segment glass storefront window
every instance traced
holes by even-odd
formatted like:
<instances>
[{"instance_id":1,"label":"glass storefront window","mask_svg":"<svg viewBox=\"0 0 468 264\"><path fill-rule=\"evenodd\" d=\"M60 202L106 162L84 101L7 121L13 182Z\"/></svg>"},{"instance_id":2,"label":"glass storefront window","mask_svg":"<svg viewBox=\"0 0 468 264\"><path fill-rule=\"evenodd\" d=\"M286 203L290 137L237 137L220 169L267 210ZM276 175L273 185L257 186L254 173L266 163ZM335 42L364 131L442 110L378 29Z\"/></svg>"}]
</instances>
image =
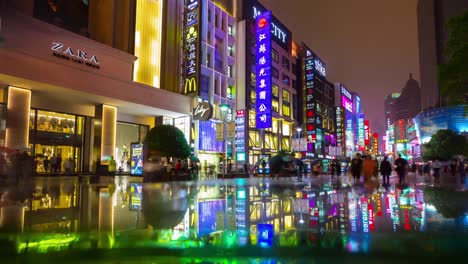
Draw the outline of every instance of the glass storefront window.
<instances>
[{"instance_id":1,"label":"glass storefront window","mask_svg":"<svg viewBox=\"0 0 468 264\"><path fill-rule=\"evenodd\" d=\"M257 131L249 131L249 146L252 147L261 147L260 136L259 132Z\"/></svg>"},{"instance_id":2,"label":"glass storefront window","mask_svg":"<svg viewBox=\"0 0 468 264\"><path fill-rule=\"evenodd\" d=\"M277 85L273 84L272 87L272 96L278 98L279 96L279 87Z\"/></svg>"},{"instance_id":3,"label":"glass storefront window","mask_svg":"<svg viewBox=\"0 0 468 264\"><path fill-rule=\"evenodd\" d=\"M279 106L278 101L273 99L272 102L272 110L275 112L279 112Z\"/></svg>"},{"instance_id":4,"label":"glass storefront window","mask_svg":"<svg viewBox=\"0 0 468 264\"><path fill-rule=\"evenodd\" d=\"M250 109L249 112L249 127L254 128L255 128L256 124L256 118L255 111L254 109Z\"/></svg>"},{"instance_id":5,"label":"glass storefront window","mask_svg":"<svg viewBox=\"0 0 468 264\"><path fill-rule=\"evenodd\" d=\"M83 139L84 127L84 118L75 115L32 109L30 113L30 133L29 137L31 153L35 156L37 166L36 167L37 172L42 173L48 173L75 172L81 170L81 151Z\"/></svg>"},{"instance_id":6,"label":"glass storefront window","mask_svg":"<svg viewBox=\"0 0 468 264\"><path fill-rule=\"evenodd\" d=\"M283 103L285 102L290 103L290 93L286 90L282 90L282 97Z\"/></svg>"},{"instance_id":7,"label":"glass storefront window","mask_svg":"<svg viewBox=\"0 0 468 264\"><path fill-rule=\"evenodd\" d=\"M291 124L289 123L287 123L283 121L282 132L283 136L290 136L291 134Z\"/></svg>"},{"instance_id":8,"label":"glass storefront window","mask_svg":"<svg viewBox=\"0 0 468 264\"><path fill-rule=\"evenodd\" d=\"M273 130L272 128L273 133L278 133L278 123L279 123L278 119L274 118L272 120L272 126Z\"/></svg>"},{"instance_id":9,"label":"glass storefront window","mask_svg":"<svg viewBox=\"0 0 468 264\"><path fill-rule=\"evenodd\" d=\"M114 158L116 162L116 170L123 172L130 172L130 163L131 165L130 159L131 143L135 143L140 142L140 127L139 125L120 122L117 122L116 137L116 142L114 154Z\"/></svg>"},{"instance_id":10,"label":"glass storefront window","mask_svg":"<svg viewBox=\"0 0 468 264\"><path fill-rule=\"evenodd\" d=\"M289 117L290 115L290 106L285 104L283 104L282 107L282 115L287 116Z\"/></svg>"}]
</instances>

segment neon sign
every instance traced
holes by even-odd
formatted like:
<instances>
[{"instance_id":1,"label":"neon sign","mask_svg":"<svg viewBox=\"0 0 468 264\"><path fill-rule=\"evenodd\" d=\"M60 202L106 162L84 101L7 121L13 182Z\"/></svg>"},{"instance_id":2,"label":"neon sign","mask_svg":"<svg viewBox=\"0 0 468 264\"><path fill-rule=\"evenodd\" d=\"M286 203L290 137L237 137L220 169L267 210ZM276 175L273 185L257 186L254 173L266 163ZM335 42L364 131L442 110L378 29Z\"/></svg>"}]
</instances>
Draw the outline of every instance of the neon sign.
<instances>
[{"instance_id":1,"label":"neon sign","mask_svg":"<svg viewBox=\"0 0 468 264\"><path fill-rule=\"evenodd\" d=\"M365 145L365 131L364 126L365 128L364 121L364 114L359 112L357 121L358 131L358 145L361 150L363 150Z\"/></svg>"},{"instance_id":2,"label":"neon sign","mask_svg":"<svg viewBox=\"0 0 468 264\"><path fill-rule=\"evenodd\" d=\"M370 231L374 231L375 227L374 214L373 208L373 204L369 203L368 206L368 213L369 225L369 229Z\"/></svg>"},{"instance_id":3,"label":"neon sign","mask_svg":"<svg viewBox=\"0 0 468 264\"><path fill-rule=\"evenodd\" d=\"M346 96L349 100L352 100L352 96L350 92L343 86L341 86L341 93Z\"/></svg>"},{"instance_id":4,"label":"neon sign","mask_svg":"<svg viewBox=\"0 0 468 264\"><path fill-rule=\"evenodd\" d=\"M364 120L364 134L365 144L366 146L370 145L370 133L369 120Z\"/></svg>"},{"instance_id":5,"label":"neon sign","mask_svg":"<svg viewBox=\"0 0 468 264\"><path fill-rule=\"evenodd\" d=\"M316 101L315 103L314 93L313 88L314 90L314 62L313 57L311 51L307 50L306 49L305 68L304 80L305 86L305 103L306 101L305 107L306 115L305 113L306 135L315 135L316 118L315 111Z\"/></svg>"},{"instance_id":6,"label":"neon sign","mask_svg":"<svg viewBox=\"0 0 468 264\"><path fill-rule=\"evenodd\" d=\"M186 14L184 22L184 50L185 54L184 77L184 94L198 93L199 71L199 61L200 41L199 34L200 30L199 15L200 11L199 4L198 0L186 0L185 2Z\"/></svg>"},{"instance_id":7,"label":"neon sign","mask_svg":"<svg viewBox=\"0 0 468 264\"><path fill-rule=\"evenodd\" d=\"M342 99L342 107L349 111L349 112L353 112L353 102L345 96L343 94Z\"/></svg>"},{"instance_id":8,"label":"neon sign","mask_svg":"<svg viewBox=\"0 0 468 264\"><path fill-rule=\"evenodd\" d=\"M271 24L270 31L271 31L272 39L273 40L284 48L289 51L291 43L291 32L283 25L272 15L270 20ZM250 16L255 19L264 12L269 11L256 1L249 1L252 5L247 10L251 10Z\"/></svg>"},{"instance_id":9,"label":"neon sign","mask_svg":"<svg viewBox=\"0 0 468 264\"><path fill-rule=\"evenodd\" d=\"M271 21L271 12L269 11L257 15L256 20L256 129L271 128L272 126L272 110L271 87Z\"/></svg>"},{"instance_id":10,"label":"neon sign","mask_svg":"<svg viewBox=\"0 0 468 264\"><path fill-rule=\"evenodd\" d=\"M325 77L326 75L326 71L325 64L323 62L316 58L314 61L315 63L315 68L321 75Z\"/></svg>"},{"instance_id":11,"label":"neon sign","mask_svg":"<svg viewBox=\"0 0 468 264\"><path fill-rule=\"evenodd\" d=\"M369 231L369 217L368 206L368 202L367 198L361 198L361 210L362 220L363 232L368 233Z\"/></svg>"},{"instance_id":12,"label":"neon sign","mask_svg":"<svg viewBox=\"0 0 468 264\"><path fill-rule=\"evenodd\" d=\"M245 150L245 110L237 110L236 113L235 128L236 134L235 133L235 138L236 146L235 144L236 152L236 160L239 161L245 161L246 157Z\"/></svg>"},{"instance_id":13,"label":"neon sign","mask_svg":"<svg viewBox=\"0 0 468 264\"><path fill-rule=\"evenodd\" d=\"M357 231L357 212L356 208L357 204L356 203L356 199L354 198L354 194L350 192L348 196L348 203L349 215L349 219L352 233Z\"/></svg>"}]
</instances>

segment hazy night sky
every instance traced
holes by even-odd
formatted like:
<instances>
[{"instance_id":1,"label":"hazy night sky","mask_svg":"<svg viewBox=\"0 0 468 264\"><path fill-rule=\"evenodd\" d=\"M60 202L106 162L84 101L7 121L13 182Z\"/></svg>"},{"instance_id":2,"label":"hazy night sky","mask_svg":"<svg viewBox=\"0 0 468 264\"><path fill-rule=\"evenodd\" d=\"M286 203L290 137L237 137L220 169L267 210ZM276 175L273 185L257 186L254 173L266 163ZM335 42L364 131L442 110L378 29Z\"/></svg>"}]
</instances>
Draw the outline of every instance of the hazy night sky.
<instances>
[{"instance_id":1,"label":"hazy night sky","mask_svg":"<svg viewBox=\"0 0 468 264\"><path fill-rule=\"evenodd\" d=\"M416 6L418 0L267 0L262 0L266 7L271 9L274 15L293 32L293 39L297 42L303 41L327 63L327 79L332 83L341 82L349 89L357 92L361 96L364 112L370 121L371 128L383 136L385 126L384 115L384 96L392 92L401 90L404 86L409 77L409 72L413 73L413 78L419 81L419 65Z\"/></svg>"}]
</instances>

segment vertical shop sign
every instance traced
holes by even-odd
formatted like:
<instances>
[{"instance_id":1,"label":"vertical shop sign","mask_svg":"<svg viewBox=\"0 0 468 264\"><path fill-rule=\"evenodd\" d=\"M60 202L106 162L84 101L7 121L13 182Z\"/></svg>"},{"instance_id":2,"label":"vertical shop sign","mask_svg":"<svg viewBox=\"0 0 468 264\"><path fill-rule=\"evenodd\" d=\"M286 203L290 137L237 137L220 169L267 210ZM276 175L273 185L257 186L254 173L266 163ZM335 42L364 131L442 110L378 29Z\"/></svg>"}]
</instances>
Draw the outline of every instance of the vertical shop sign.
<instances>
[{"instance_id":1,"label":"vertical shop sign","mask_svg":"<svg viewBox=\"0 0 468 264\"><path fill-rule=\"evenodd\" d=\"M200 60L199 62L200 46L200 24L201 16L199 0L185 0L185 11L186 13L184 21L184 46L183 50L184 54L184 87L183 94L198 94L199 88L199 68Z\"/></svg>"},{"instance_id":2,"label":"vertical shop sign","mask_svg":"<svg viewBox=\"0 0 468 264\"><path fill-rule=\"evenodd\" d=\"M369 229L370 231L374 231L375 227L374 220L374 213L373 204L371 203L368 204L368 209Z\"/></svg>"},{"instance_id":3,"label":"vertical shop sign","mask_svg":"<svg viewBox=\"0 0 468 264\"><path fill-rule=\"evenodd\" d=\"M313 91L314 87L314 60L313 53L307 49L305 60L305 72L304 76L305 80L304 79L305 87L305 103L306 101L305 110L305 114L306 134L307 136L311 135L315 135L315 124L316 126L315 117L316 117L315 112L315 100Z\"/></svg>"},{"instance_id":4,"label":"vertical shop sign","mask_svg":"<svg viewBox=\"0 0 468 264\"><path fill-rule=\"evenodd\" d=\"M370 145L370 135L369 120L364 120L364 133L365 145L368 146Z\"/></svg>"},{"instance_id":5,"label":"vertical shop sign","mask_svg":"<svg viewBox=\"0 0 468 264\"><path fill-rule=\"evenodd\" d=\"M237 110L236 113L236 119L235 123L236 137L235 141L236 143L235 147L236 149L236 160L239 161L244 161L246 160L245 147L245 114L246 110Z\"/></svg>"},{"instance_id":6,"label":"vertical shop sign","mask_svg":"<svg viewBox=\"0 0 468 264\"><path fill-rule=\"evenodd\" d=\"M256 129L271 128L272 126L272 113L271 82L271 11L267 11L256 16L256 22Z\"/></svg>"},{"instance_id":7,"label":"vertical shop sign","mask_svg":"<svg viewBox=\"0 0 468 264\"><path fill-rule=\"evenodd\" d=\"M343 143L343 112L341 107L336 107L336 136L337 138L336 142L338 147L342 147Z\"/></svg>"},{"instance_id":8,"label":"vertical shop sign","mask_svg":"<svg viewBox=\"0 0 468 264\"><path fill-rule=\"evenodd\" d=\"M358 142L359 150L364 151L365 147L365 136L364 113L359 113L358 116L357 124L358 126Z\"/></svg>"},{"instance_id":9,"label":"vertical shop sign","mask_svg":"<svg viewBox=\"0 0 468 264\"><path fill-rule=\"evenodd\" d=\"M217 123L216 126L216 141L224 141L224 123Z\"/></svg>"},{"instance_id":10,"label":"vertical shop sign","mask_svg":"<svg viewBox=\"0 0 468 264\"><path fill-rule=\"evenodd\" d=\"M368 233L369 231L369 218L368 199L366 198L361 198L361 208L362 222L363 232Z\"/></svg>"}]
</instances>

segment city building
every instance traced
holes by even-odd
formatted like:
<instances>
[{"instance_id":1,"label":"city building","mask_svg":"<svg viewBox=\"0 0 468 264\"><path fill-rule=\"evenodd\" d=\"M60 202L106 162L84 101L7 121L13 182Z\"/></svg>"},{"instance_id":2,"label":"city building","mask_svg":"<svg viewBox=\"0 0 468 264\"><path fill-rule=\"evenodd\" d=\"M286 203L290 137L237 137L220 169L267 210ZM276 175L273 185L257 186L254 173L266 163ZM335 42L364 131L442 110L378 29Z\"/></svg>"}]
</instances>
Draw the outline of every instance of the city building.
<instances>
[{"instance_id":1,"label":"city building","mask_svg":"<svg viewBox=\"0 0 468 264\"><path fill-rule=\"evenodd\" d=\"M421 110L421 100L420 102L421 94L420 87L418 82L412 78L412 74L410 74L409 79L403 88L399 97L395 99L395 103L391 104L390 117L390 123L394 123L401 119L407 119L415 117Z\"/></svg>"},{"instance_id":2,"label":"city building","mask_svg":"<svg viewBox=\"0 0 468 264\"><path fill-rule=\"evenodd\" d=\"M336 146L336 136L335 132L336 124L334 85L326 79L326 65L321 58L316 55L305 43L302 43L301 60L302 69L301 76L303 89L299 98L299 104L302 109L302 123L304 134L307 139L307 148L304 155L313 158L330 158L329 146Z\"/></svg>"},{"instance_id":3,"label":"city building","mask_svg":"<svg viewBox=\"0 0 468 264\"><path fill-rule=\"evenodd\" d=\"M455 16L461 15L464 11L468 10L468 2L464 0L419 0L417 8L418 35L419 41L419 51L422 104L422 108L425 109L441 105L439 94L439 90L437 78L437 66L445 61L443 51L448 38L447 24L450 19Z\"/></svg>"},{"instance_id":4,"label":"city building","mask_svg":"<svg viewBox=\"0 0 468 264\"><path fill-rule=\"evenodd\" d=\"M61 1L59 6L53 6L54 1L3 1L1 10L3 47L0 51L0 61L9 63L0 63L0 84L3 94L1 106L6 112L2 116L1 143L8 148L28 151L37 158L37 172L47 172L45 161L59 156L64 161L70 159L75 163L75 171L93 171L99 161L105 165L112 157L116 160L117 168L125 172L130 172L129 163L136 143L142 142L150 127L167 122L178 126L190 140L190 118L193 103L191 98L161 87L155 87L155 81L134 81L139 71L145 67L143 61L149 57L157 59L148 64L161 65L161 60L155 55L147 55L141 50L136 52L141 57L134 57L132 50L133 42L137 45L151 40L151 35L147 33L138 40L136 32L129 20L139 21L138 11L133 14L121 0L110 10L95 5L93 1L75 1ZM151 9L156 19L162 20L163 13L154 5ZM76 4L78 9L67 13L72 4ZM156 37L154 45L158 47L162 37ZM114 12L121 12L126 13L114 17ZM62 166L56 170L64 171ZM160 1L149 1L155 4ZM137 27L143 30L146 26ZM115 20L105 20L110 17Z\"/></svg>"},{"instance_id":5,"label":"city building","mask_svg":"<svg viewBox=\"0 0 468 264\"><path fill-rule=\"evenodd\" d=\"M238 110L245 110L245 156L245 160L251 164L255 164L263 158L268 158L280 150L290 151L293 132L296 123L295 116L297 98L296 56L293 48L291 31L286 27L273 15L262 17L266 23L261 23L271 30L263 32L267 38L264 43L260 41L257 35L264 28L257 25L257 15L266 14L267 9L257 1L245 0L242 4L242 20L238 24L238 59L245 55L245 60L241 58L238 66L243 68L238 73L238 85L245 94L239 94ZM265 52L266 67L261 66L260 58L264 57L258 54ZM256 76L263 75L262 67L266 74L266 78L256 80ZM264 51L256 50L260 48L264 44Z\"/></svg>"},{"instance_id":6,"label":"city building","mask_svg":"<svg viewBox=\"0 0 468 264\"><path fill-rule=\"evenodd\" d=\"M356 108L354 105L355 100L354 97L354 93L349 90L341 83L335 83L334 88L335 103L336 109L337 126L341 123L340 128L337 127L337 139L338 147L342 146L343 155L350 158L355 151L356 142L355 140L356 122Z\"/></svg>"},{"instance_id":7,"label":"city building","mask_svg":"<svg viewBox=\"0 0 468 264\"><path fill-rule=\"evenodd\" d=\"M237 93L240 89L237 87L236 80L237 71L236 64L237 49L236 44L237 29L232 7L221 1L202 0L204 1L185 1L184 40L181 57L183 58L183 93L193 98L196 109L193 116L194 121L192 125L193 129L194 151L201 161L202 171L206 173L209 167L213 167L215 172L222 172L225 167L219 166L229 159L235 160L234 152L235 134L228 132L235 120ZM204 116L198 113L204 113L208 110L208 115Z\"/></svg>"},{"instance_id":8,"label":"city building","mask_svg":"<svg viewBox=\"0 0 468 264\"><path fill-rule=\"evenodd\" d=\"M393 112L391 111L394 109L394 105L401 94L401 93L394 92L386 96L385 97L384 101L385 121L385 129L388 130L392 122L390 121L393 120L395 119L391 116Z\"/></svg>"}]
</instances>

